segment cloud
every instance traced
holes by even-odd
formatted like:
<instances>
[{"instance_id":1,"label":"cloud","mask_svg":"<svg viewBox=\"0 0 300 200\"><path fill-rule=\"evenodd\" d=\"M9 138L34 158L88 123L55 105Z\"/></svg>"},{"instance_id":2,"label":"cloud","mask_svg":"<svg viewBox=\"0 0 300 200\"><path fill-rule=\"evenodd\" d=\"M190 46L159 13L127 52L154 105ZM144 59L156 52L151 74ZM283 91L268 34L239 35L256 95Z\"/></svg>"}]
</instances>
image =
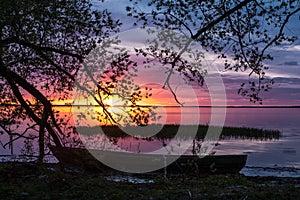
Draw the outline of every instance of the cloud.
<instances>
[{"instance_id":1,"label":"cloud","mask_svg":"<svg viewBox=\"0 0 300 200\"><path fill-rule=\"evenodd\" d=\"M298 62L296 61L288 61L283 63L285 64L283 65L297 66L298 64Z\"/></svg>"}]
</instances>

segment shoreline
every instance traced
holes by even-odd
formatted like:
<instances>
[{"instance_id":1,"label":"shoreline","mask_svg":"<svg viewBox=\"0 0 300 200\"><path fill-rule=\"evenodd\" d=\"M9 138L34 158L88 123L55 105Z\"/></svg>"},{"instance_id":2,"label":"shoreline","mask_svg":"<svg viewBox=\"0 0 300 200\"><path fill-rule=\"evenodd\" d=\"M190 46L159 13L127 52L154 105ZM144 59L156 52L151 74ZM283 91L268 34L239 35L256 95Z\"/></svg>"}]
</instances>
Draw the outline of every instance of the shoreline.
<instances>
[{"instance_id":1,"label":"shoreline","mask_svg":"<svg viewBox=\"0 0 300 200\"><path fill-rule=\"evenodd\" d=\"M300 168L293 167L277 166L278 167L248 166L246 165L239 173L239 175L242 175L246 177L255 177L284 178L299 178L300 180ZM9 155L4 156L0 155L0 166L3 165L11 163L20 164L35 164L35 157L27 157L23 156L19 157L18 156L14 156L13 155L14 159L9 159ZM50 155L48 159L53 159L52 162L45 162L42 164L47 165L56 165L58 166L59 164L55 157ZM6 159L2 158L5 157Z\"/></svg>"},{"instance_id":2,"label":"shoreline","mask_svg":"<svg viewBox=\"0 0 300 200\"><path fill-rule=\"evenodd\" d=\"M63 172L54 168L55 166L48 166L29 163L0 163L0 193L3 199L83 199L151 199L237 199L298 199L300 191L300 178L260 177L248 177L241 175L214 175L197 177L180 174L174 175L168 174L166 178L157 174L128 174L112 172L91 173L76 171L68 171Z\"/></svg>"}]
</instances>

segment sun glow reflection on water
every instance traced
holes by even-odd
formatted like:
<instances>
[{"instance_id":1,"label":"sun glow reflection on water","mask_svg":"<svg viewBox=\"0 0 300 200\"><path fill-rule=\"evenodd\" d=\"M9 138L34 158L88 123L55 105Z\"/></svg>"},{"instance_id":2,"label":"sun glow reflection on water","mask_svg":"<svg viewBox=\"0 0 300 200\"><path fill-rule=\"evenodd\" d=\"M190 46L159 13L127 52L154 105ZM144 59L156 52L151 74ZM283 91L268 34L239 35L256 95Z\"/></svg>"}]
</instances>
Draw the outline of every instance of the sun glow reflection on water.
<instances>
[{"instance_id":1,"label":"sun glow reflection on water","mask_svg":"<svg viewBox=\"0 0 300 200\"><path fill-rule=\"evenodd\" d=\"M279 140L271 141L241 140L236 139L219 141L219 145L213 150L218 154L235 154L244 153L248 154L247 166L272 167L295 167L300 168L300 161L299 157L300 151L300 126L299 122L300 116L300 108L228 108L225 126L246 127L254 127L268 129L277 129L282 132L282 136ZM168 141L157 140L147 141L140 138L129 138L121 138L112 144L112 141L106 142L100 138L94 139L95 147L103 146L104 144L106 149L111 144L111 149L118 150L122 151L124 150L146 152L152 151L168 143ZM169 124L176 124L182 115L188 119L189 124L195 125L193 122L193 107L184 108L181 113L176 107L165 107L165 116L164 120ZM200 108L200 124L208 124L210 117L210 108ZM57 107L56 109L60 110L62 115L70 115L70 107ZM17 141L14 145L16 155L18 152L23 141ZM9 154L9 149L0 147L0 154ZM1 136L1 141L5 140L4 136ZM70 121L71 124L75 122Z\"/></svg>"}]
</instances>

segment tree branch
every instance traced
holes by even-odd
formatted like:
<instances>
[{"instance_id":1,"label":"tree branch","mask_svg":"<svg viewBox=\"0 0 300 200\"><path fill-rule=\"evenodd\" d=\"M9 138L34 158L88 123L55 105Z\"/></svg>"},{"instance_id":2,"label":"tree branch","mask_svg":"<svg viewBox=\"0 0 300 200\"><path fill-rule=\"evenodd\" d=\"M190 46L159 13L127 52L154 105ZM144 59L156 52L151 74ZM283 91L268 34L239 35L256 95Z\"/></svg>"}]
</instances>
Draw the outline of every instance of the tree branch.
<instances>
[{"instance_id":1,"label":"tree branch","mask_svg":"<svg viewBox=\"0 0 300 200\"><path fill-rule=\"evenodd\" d=\"M27 104L18 88L18 87L15 83L19 84L21 87L27 91L36 98L41 101L49 113L53 112L52 111L51 104L46 97L41 94L38 90L17 74L14 72L7 70L4 66L2 62L1 63L0 68L2 68L0 71L0 75L5 78L8 83L10 86L14 94L18 100L25 109L28 114L37 124L41 125L42 123L41 119L37 116L35 114L28 104ZM60 140L55 132L50 125L50 124L47 123L46 127L49 133L53 138L54 141L57 146L61 146L61 144ZM61 131L59 127L58 131L62 134L63 134Z\"/></svg>"},{"instance_id":2,"label":"tree branch","mask_svg":"<svg viewBox=\"0 0 300 200\"><path fill-rule=\"evenodd\" d=\"M26 128L23 132L24 133L14 133L10 131L4 126L1 123L0 126L8 135L13 136L19 136L15 138L4 144L2 144L3 149L4 148L8 145L12 144L12 143L20 138L29 139L34 139L38 137L36 136L23 136L29 131L27 130L33 129L35 129L33 128L37 125L36 124Z\"/></svg>"},{"instance_id":3,"label":"tree branch","mask_svg":"<svg viewBox=\"0 0 300 200\"><path fill-rule=\"evenodd\" d=\"M58 54L70 56L76 58L81 62L83 62L84 57L76 53L68 52L67 50L63 50L52 47L44 46L39 46L35 44L22 40L16 37L12 37L14 38L7 39L6 42L14 43L19 44L26 47L31 48L37 51L42 51L60 53Z\"/></svg>"},{"instance_id":4,"label":"tree branch","mask_svg":"<svg viewBox=\"0 0 300 200\"><path fill-rule=\"evenodd\" d=\"M279 33L264 47L261 53L257 62L257 64L263 60L263 57L266 50L282 36L284 29L290 18L292 16L298 12L300 11L300 8L295 9L293 12L292 12L288 14L284 21L279 30ZM254 69L253 67L251 74L250 72L249 76L254 72L255 72L256 69L257 71L257 67L255 67Z\"/></svg>"},{"instance_id":5,"label":"tree branch","mask_svg":"<svg viewBox=\"0 0 300 200\"><path fill-rule=\"evenodd\" d=\"M215 25L219 23L232 14L238 10L242 8L248 4L249 3L255 0L245 0L233 8L227 11L222 15L216 19L209 23L204 27L197 31L197 32L192 38L192 39L196 39L203 33L214 27Z\"/></svg>"}]
</instances>

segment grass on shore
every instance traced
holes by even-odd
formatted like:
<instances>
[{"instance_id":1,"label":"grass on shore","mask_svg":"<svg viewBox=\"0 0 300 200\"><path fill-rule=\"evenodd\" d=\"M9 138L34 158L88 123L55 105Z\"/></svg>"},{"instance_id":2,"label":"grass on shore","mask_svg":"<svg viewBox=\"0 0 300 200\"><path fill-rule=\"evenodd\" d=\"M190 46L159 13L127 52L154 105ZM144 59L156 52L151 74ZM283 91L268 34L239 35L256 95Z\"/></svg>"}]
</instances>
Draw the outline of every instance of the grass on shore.
<instances>
[{"instance_id":1,"label":"grass on shore","mask_svg":"<svg viewBox=\"0 0 300 200\"><path fill-rule=\"evenodd\" d=\"M98 173L74 172L64 173L58 170L44 166L39 166L35 164L25 163L0 163L0 191L1 199L82 199L86 200L93 199L186 199L245 199L295 199L299 198L300 190L300 179L284 178L271 178L247 177L240 175L219 175L203 177L191 177L183 175L176 175L164 178L157 174L141 175L138 177L148 178L155 181L152 183L142 183L116 182L106 179L105 176L110 175L116 175L116 173L109 172L108 174Z\"/></svg>"}]
</instances>

